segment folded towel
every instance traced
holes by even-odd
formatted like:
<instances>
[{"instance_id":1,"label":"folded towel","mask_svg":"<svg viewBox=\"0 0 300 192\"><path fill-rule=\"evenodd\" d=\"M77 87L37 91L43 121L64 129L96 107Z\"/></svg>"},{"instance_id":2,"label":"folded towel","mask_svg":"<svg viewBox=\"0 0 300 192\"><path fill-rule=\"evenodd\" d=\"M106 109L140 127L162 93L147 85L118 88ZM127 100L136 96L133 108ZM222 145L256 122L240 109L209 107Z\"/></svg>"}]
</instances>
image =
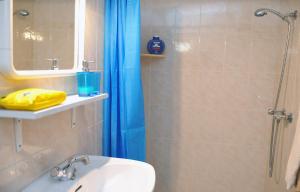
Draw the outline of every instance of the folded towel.
<instances>
[{"instance_id":1,"label":"folded towel","mask_svg":"<svg viewBox=\"0 0 300 192\"><path fill-rule=\"evenodd\" d=\"M299 173L300 163L300 112L298 115L298 118L296 126L296 130L293 142L292 147L288 161L285 179L288 191L291 188L296 185L297 177L298 171ZM299 188L300 190L300 185Z\"/></svg>"},{"instance_id":2,"label":"folded towel","mask_svg":"<svg viewBox=\"0 0 300 192\"><path fill-rule=\"evenodd\" d=\"M34 111L44 109L62 103L66 98L66 93L61 91L50 90L40 89L30 88L32 89L26 89L14 92L9 94L1 99L0 100L0 106L1 106L7 109L22 110L27 110Z\"/></svg>"}]
</instances>

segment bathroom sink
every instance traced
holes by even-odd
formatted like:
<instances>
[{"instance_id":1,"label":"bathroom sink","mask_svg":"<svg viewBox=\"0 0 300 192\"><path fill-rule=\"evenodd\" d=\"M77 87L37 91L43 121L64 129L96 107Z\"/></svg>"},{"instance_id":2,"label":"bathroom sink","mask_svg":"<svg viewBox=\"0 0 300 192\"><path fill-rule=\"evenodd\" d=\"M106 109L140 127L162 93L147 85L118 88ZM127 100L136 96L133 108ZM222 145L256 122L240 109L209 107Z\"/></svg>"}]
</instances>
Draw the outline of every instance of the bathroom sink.
<instances>
[{"instance_id":1,"label":"bathroom sink","mask_svg":"<svg viewBox=\"0 0 300 192\"><path fill-rule=\"evenodd\" d=\"M155 172L152 166L146 163L130 160L97 156L89 156L90 160L90 164L86 165L80 164L76 164L77 171L76 172L76 177L74 180L58 181L50 177L49 172L35 181L25 189L22 192L54 192L52 191L59 192L151 192L154 190L155 178Z\"/></svg>"}]
</instances>

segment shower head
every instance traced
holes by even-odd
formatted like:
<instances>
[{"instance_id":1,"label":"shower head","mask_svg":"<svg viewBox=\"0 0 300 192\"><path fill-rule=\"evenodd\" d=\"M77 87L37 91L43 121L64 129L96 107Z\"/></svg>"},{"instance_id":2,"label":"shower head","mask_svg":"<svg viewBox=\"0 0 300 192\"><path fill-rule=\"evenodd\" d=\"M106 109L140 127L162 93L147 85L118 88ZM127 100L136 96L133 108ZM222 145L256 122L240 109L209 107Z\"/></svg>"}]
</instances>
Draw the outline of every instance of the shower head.
<instances>
[{"instance_id":1,"label":"shower head","mask_svg":"<svg viewBox=\"0 0 300 192\"><path fill-rule=\"evenodd\" d=\"M286 16L275 10L266 8L260 8L262 9L257 9L255 12L255 16L260 17L265 16L263 15L267 15L268 12L272 13L278 16L282 19L284 19Z\"/></svg>"},{"instance_id":2,"label":"shower head","mask_svg":"<svg viewBox=\"0 0 300 192\"><path fill-rule=\"evenodd\" d=\"M268 13L266 11L262 10L256 10L255 12L255 16L260 17L264 16Z\"/></svg>"},{"instance_id":3,"label":"shower head","mask_svg":"<svg viewBox=\"0 0 300 192\"><path fill-rule=\"evenodd\" d=\"M255 16L260 17L267 15L267 13L271 13L279 17L283 20L287 22L288 23L290 23L290 20L287 18L292 18L296 19L297 17L297 10L289 12L290 13L284 14L283 14L273 9L265 8L259 8L261 9L257 9L254 14Z\"/></svg>"},{"instance_id":4,"label":"shower head","mask_svg":"<svg viewBox=\"0 0 300 192\"><path fill-rule=\"evenodd\" d=\"M30 12L28 10L22 9L24 10L20 10L16 12L17 15L25 17L30 15Z\"/></svg>"}]
</instances>

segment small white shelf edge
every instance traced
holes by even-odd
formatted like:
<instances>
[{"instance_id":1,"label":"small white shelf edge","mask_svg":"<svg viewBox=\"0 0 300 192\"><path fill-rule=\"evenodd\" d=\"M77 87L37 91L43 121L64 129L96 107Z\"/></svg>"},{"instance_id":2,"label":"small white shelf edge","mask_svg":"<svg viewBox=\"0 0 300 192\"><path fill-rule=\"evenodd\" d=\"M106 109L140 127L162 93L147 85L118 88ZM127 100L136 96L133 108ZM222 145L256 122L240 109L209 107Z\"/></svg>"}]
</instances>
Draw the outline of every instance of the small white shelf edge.
<instances>
[{"instance_id":1,"label":"small white shelf edge","mask_svg":"<svg viewBox=\"0 0 300 192\"><path fill-rule=\"evenodd\" d=\"M96 101L102 100L108 98L108 94L104 93L96 96L90 97L80 97L77 95L72 95L67 97L65 101L61 104L56 106L41 110L37 111L28 111L12 110L8 110L4 109L0 110L0 118L9 118L22 119L33 120L37 119L51 115L61 112L83 105Z\"/></svg>"},{"instance_id":2,"label":"small white shelf edge","mask_svg":"<svg viewBox=\"0 0 300 192\"><path fill-rule=\"evenodd\" d=\"M15 137L16 151L19 152L22 150L23 143L22 130L22 120L35 120L41 118L61 112L71 109L72 109L72 127L73 129L76 125L75 114L75 108L92 102L104 100L104 99L108 98L108 94L104 93L96 96L90 97L80 97L77 95L72 95L67 97L65 101L61 104L56 106L41 110L37 111L31 111L11 110L1 109L0 112L0 118L14 118Z\"/></svg>"}]
</instances>

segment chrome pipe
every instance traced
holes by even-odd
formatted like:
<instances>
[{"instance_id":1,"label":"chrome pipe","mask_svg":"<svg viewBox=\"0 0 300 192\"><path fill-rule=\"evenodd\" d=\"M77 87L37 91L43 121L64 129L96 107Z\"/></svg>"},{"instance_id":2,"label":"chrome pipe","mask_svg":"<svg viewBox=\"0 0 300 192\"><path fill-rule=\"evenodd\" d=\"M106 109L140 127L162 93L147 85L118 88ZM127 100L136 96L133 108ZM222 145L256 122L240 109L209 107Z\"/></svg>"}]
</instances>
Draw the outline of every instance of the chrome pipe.
<instances>
[{"instance_id":1,"label":"chrome pipe","mask_svg":"<svg viewBox=\"0 0 300 192\"><path fill-rule=\"evenodd\" d=\"M274 111L276 111L278 107L278 104L280 96L282 85L282 83L284 79L285 72L287 61L289 49L290 40L291 34L290 36L291 30L291 23L289 23L288 26L288 34L287 34L285 50L283 62L281 69L281 73L278 87L277 92L274 108Z\"/></svg>"},{"instance_id":2,"label":"chrome pipe","mask_svg":"<svg viewBox=\"0 0 300 192\"><path fill-rule=\"evenodd\" d=\"M269 163L269 177L272 177L273 175L274 163L276 150L278 135L278 131L280 123L280 119L275 119L275 117L273 117L272 126L271 140L270 145ZM275 125L276 123L276 127Z\"/></svg>"},{"instance_id":3,"label":"chrome pipe","mask_svg":"<svg viewBox=\"0 0 300 192\"><path fill-rule=\"evenodd\" d=\"M274 127L275 123L275 119L273 116L272 125L271 136L270 140L271 138L269 149L269 177L272 177L273 171L273 147L274 139L275 125Z\"/></svg>"}]
</instances>

